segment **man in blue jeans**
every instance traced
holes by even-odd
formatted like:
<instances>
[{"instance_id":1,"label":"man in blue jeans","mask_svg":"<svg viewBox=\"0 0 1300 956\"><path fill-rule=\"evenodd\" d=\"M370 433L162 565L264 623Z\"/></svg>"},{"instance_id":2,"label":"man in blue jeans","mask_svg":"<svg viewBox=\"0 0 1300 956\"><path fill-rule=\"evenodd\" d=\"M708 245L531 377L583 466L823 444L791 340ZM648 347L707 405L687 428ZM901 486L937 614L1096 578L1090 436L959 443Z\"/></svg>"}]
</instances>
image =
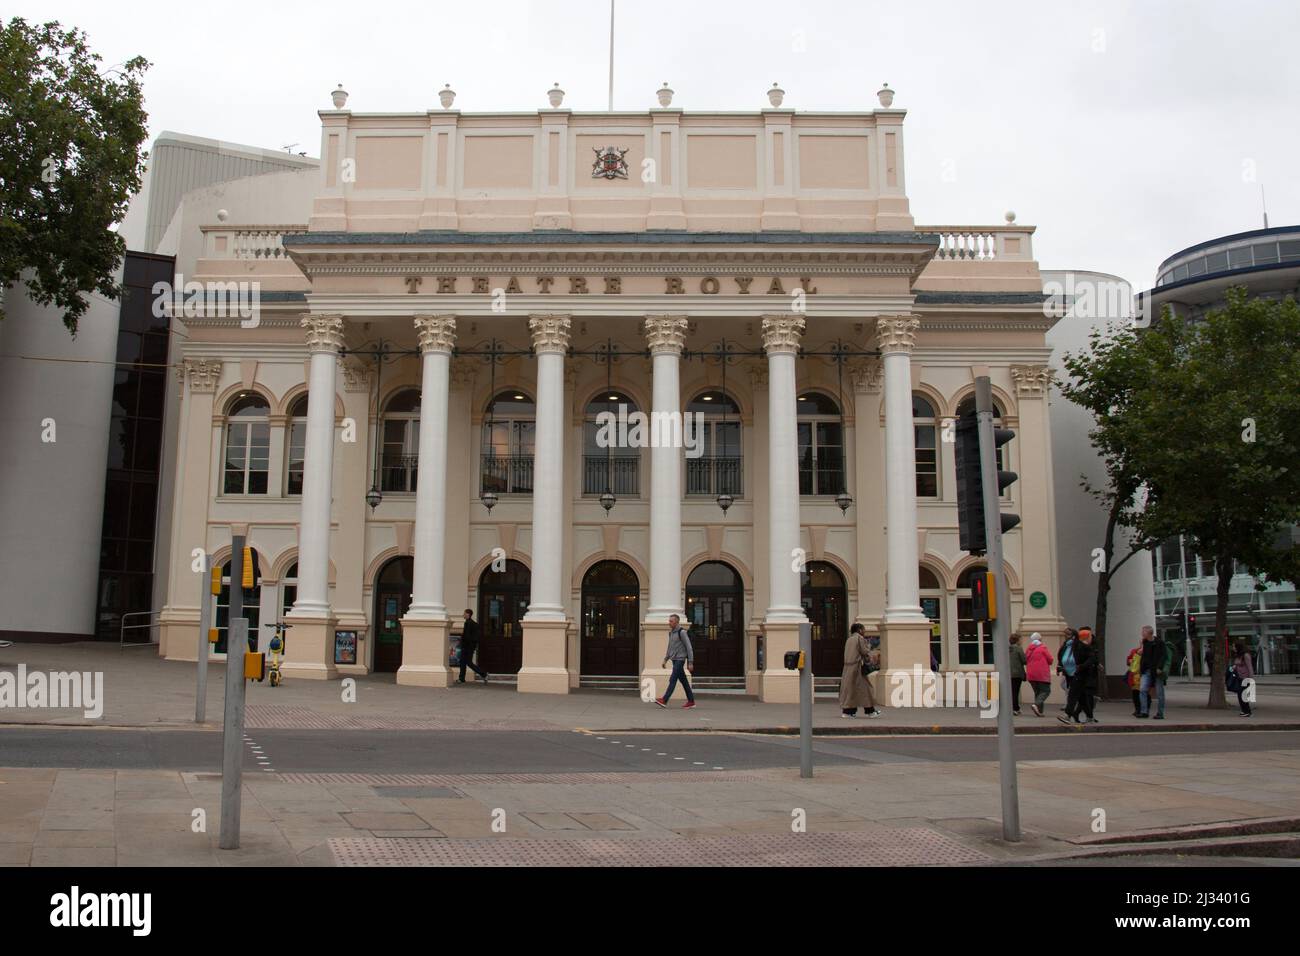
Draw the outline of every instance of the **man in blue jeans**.
<instances>
[{"instance_id":1,"label":"man in blue jeans","mask_svg":"<svg viewBox=\"0 0 1300 956\"><path fill-rule=\"evenodd\" d=\"M668 644L664 662L665 667L672 661L672 671L665 694L654 701L658 706L666 708L668 699L673 693L679 680L685 690L687 702L682 709L688 709L696 706L687 673L693 673L693 648L686 630L680 626L680 617L673 613L669 618L669 631Z\"/></svg>"},{"instance_id":2,"label":"man in blue jeans","mask_svg":"<svg viewBox=\"0 0 1300 956\"><path fill-rule=\"evenodd\" d=\"M1148 718L1150 710L1150 700L1153 690L1157 700L1158 709L1154 719L1164 719L1166 698L1165 685L1168 675L1169 659L1172 655L1165 642L1156 636L1151 626L1143 626L1141 633L1143 643L1140 666L1141 672L1139 692L1140 700L1139 718Z\"/></svg>"}]
</instances>

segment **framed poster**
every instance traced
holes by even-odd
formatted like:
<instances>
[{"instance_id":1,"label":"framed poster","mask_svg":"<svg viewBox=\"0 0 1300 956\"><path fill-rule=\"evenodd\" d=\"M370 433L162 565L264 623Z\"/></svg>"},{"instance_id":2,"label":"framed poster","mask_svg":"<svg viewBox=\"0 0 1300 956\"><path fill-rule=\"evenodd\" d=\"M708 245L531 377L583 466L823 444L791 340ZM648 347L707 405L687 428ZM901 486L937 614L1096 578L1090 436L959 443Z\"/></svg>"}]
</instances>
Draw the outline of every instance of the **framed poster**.
<instances>
[{"instance_id":1,"label":"framed poster","mask_svg":"<svg viewBox=\"0 0 1300 956\"><path fill-rule=\"evenodd\" d=\"M358 635L356 630L336 630L334 637L334 664L357 664L357 645Z\"/></svg>"}]
</instances>

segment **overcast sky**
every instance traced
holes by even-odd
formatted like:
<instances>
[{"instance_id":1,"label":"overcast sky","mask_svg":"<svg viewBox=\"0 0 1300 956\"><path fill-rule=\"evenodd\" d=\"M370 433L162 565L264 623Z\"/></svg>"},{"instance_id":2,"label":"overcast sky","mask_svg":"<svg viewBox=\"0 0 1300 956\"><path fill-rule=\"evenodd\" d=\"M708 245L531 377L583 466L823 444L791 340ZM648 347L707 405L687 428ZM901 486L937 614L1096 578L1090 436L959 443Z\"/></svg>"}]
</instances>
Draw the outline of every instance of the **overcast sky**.
<instances>
[{"instance_id":1,"label":"overcast sky","mask_svg":"<svg viewBox=\"0 0 1300 956\"><path fill-rule=\"evenodd\" d=\"M1158 262L1190 243L1262 226L1260 184L1264 184L1271 225L1300 223L1300 4L1289 0L1132 0L1128 2L769 2L765 0L618 0L614 108L649 108L664 80L677 92L673 105L689 110L762 108L774 80L786 90L785 107L821 110L870 110L884 80L898 93L894 106L906 109L906 178L912 212L920 225L999 224L1008 208L1037 229L1033 246L1041 267L1110 271L1148 288ZM82 27L107 65L141 54L153 63L145 84L151 139L164 129L271 148L290 146L319 156L319 109L330 109L329 92L341 81L356 111L421 110L437 106L437 90L450 82L464 112L544 108L546 90L558 80L573 110L603 110L607 93L609 0L433 2L191 3L10 1L6 14Z\"/></svg>"}]
</instances>

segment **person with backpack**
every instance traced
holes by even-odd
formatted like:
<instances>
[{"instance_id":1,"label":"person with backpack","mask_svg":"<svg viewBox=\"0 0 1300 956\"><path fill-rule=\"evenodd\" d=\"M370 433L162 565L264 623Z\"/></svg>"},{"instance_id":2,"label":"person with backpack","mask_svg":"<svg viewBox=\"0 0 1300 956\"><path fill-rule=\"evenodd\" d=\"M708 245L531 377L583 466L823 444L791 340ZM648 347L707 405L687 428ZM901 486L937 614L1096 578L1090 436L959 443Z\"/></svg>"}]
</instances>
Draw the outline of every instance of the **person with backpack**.
<instances>
[{"instance_id":1,"label":"person with backpack","mask_svg":"<svg viewBox=\"0 0 1300 956\"><path fill-rule=\"evenodd\" d=\"M1253 714L1251 706L1244 696L1248 686L1247 681L1254 682L1255 674L1253 667L1252 655L1243 642L1237 641L1234 648L1234 655L1230 661L1230 666L1227 676L1228 690L1236 692L1240 710L1240 716L1249 717Z\"/></svg>"},{"instance_id":2,"label":"person with backpack","mask_svg":"<svg viewBox=\"0 0 1300 956\"><path fill-rule=\"evenodd\" d=\"M1025 652L1025 667L1026 675L1034 691L1034 700L1030 707L1035 716L1043 717L1043 706L1050 695L1051 685L1051 666L1054 661L1052 654L1043 643L1039 632L1033 632L1030 637L1030 643Z\"/></svg>"},{"instance_id":3,"label":"person with backpack","mask_svg":"<svg viewBox=\"0 0 1300 956\"><path fill-rule=\"evenodd\" d=\"M1025 650L1020 646L1020 636L1017 632L1010 635L1010 671L1012 690L1013 717L1021 715L1020 702L1020 689L1025 680L1027 659Z\"/></svg>"},{"instance_id":4,"label":"person with backpack","mask_svg":"<svg viewBox=\"0 0 1300 956\"><path fill-rule=\"evenodd\" d=\"M1158 709L1154 719L1164 719L1165 701L1165 683L1167 679L1171 654L1165 641L1156 634L1151 626L1147 625L1142 628L1142 647L1140 667L1140 718L1148 717L1151 698L1158 698Z\"/></svg>"},{"instance_id":5,"label":"person with backpack","mask_svg":"<svg viewBox=\"0 0 1300 956\"><path fill-rule=\"evenodd\" d=\"M1073 646L1077 638L1078 632L1072 628L1067 627L1065 638L1058 651L1056 674L1063 677L1063 687L1067 695L1067 704L1062 706L1059 710L1066 711L1068 706L1068 695L1072 679L1076 669Z\"/></svg>"},{"instance_id":6,"label":"person with backpack","mask_svg":"<svg viewBox=\"0 0 1300 956\"><path fill-rule=\"evenodd\" d=\"M696 703L687 673L694 674L693 647L686 629L680 626L680 617L676 614L670 614L668 622L669 626L668 643L663 665L666 668L671 661L672 669L666 691L662 697L655 698L654 702L663 709L668 706L667 701L672 695L678 682L683 686L687 699L682 709L694 708Z\"/></svg>"},{"instance_id":7,"label":"person with backpack","mask_svg":"<svg viewBox=\"0 0 1300 956\"><path fill-rule=\"evenodd\" d=\"M1097 658L1090 628L1079 629L1077 638L1071 642L1070 650L1074 665L1074 673L1069 684L1069 695L1065 712L1057 717L1062 723L1099 723L1094 714L1094 697L1097 687ZM1086 719L1079 719L1080 714L1086 715Z\"/></svg>"}]
</instances>

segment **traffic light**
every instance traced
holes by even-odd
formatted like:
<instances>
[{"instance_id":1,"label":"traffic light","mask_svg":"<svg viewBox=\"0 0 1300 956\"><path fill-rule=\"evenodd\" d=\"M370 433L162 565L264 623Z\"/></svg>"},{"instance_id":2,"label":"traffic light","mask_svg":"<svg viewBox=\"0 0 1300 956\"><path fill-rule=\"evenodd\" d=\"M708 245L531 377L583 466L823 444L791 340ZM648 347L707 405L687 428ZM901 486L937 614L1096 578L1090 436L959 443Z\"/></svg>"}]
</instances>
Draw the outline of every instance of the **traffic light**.
<instances>
[{"instance_id":1,"label":"traffic light","mask_svg":"<svg viewBox=\"0 0 1300 956\"><path fill-rule=\"evenodd\" d=\"M983 571L971 577L972 617L974 621L990 622L997 619L997 604L995 575L991 572Z\"/></svg>"},{"instance_id":2,"label":"traffic light","mask_svg":"<svg viewBox=\"0 0 1300 956\"><path fill-rule=\"evenodd\" d=\"M968 412L958 419L955 431L959 543L961 549L972 554L982 554L987 552L986 528L984 510L984 493L977 418L975 412ZM1013 430L994 427L993 432L995 450L1010 441L1015 435ZM1014 472L998 470L998 496L1019 477ZM1020 516L1009 513L1000 513L1001 532L1005 533L1020 524Z\"/></svg>"}]
</instances>

